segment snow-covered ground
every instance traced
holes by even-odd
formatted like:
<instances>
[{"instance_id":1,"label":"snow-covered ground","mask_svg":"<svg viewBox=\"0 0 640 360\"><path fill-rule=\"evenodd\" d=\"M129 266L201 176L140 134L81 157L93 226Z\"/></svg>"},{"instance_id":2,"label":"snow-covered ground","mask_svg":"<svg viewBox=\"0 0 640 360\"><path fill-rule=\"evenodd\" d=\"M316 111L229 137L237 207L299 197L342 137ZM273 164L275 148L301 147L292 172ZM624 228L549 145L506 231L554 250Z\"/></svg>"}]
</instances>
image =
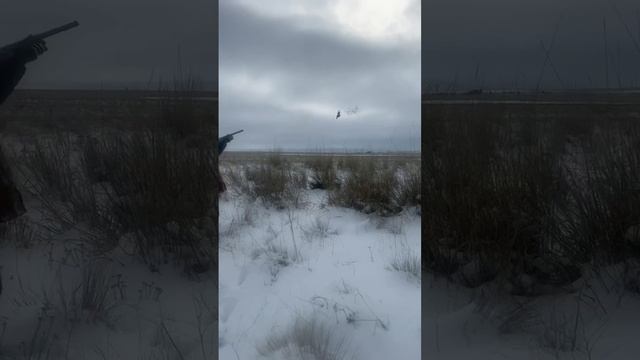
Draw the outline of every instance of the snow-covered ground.
<instances>
[{"instance_id":1,"label":"snow-covered ground","mask_svg":"<svg viewBox=\"0 0 640 360\"><path fill-rule=\"evenodd\" d=\"M220 198L219 307L219 353L220 359L411 359L420 359L421 309L421 285L419 277L395 270L392 264L403 259L420 259L420 217L414 210L406 210L398 215L385 218L327 205L327 193L323 190L305 190L306 205L300 208L270 209L242 197L226 193ZM323 348L323 338L328 345Z\"/></svg>"},{"instance_id":2,"label":"snow-covered ground","mask_svg":"<svg viewBox=\"0 0 640 360\"><path fill-rule=\"evenodd\" d=\"M88 288L83 286L83 261L73 258L82 252L67 239L59 238L48 244L28 249L14 249L4 246L0 253L2 268L3 290L0 296L0 359L168 359L179 358L200 360L213 358L215 349L212 335L216 314L211 311L216 295L213 279L189 280L177 274L175 269L167 267L155 273L123 254L108 254L97 268L106 276L108 289L98 288L99 292L105 290L104 299L96 299L97 303L104 301L104 308L83 306Z\"/></svg>"},{"instance_id":3,"label":"snow-covered ground","mask_svg":"<svg viewBox=\"0 0 640 360\"><path fill-rule=\"evenodd\" d=\"M553 294L530 298L508 296L491 286L473 290L460 287L442 278L435 278L429 275L424 278L425 294L423 312L425 324L422 335L424 359L475 359L479 360L510 359L604 359L631 360L640 358L640 344L637 340L640 329L640 294L624 287L621 267L611 267L599 275L593 274L577 281L571 289Z\"/></svg>"}]
</instances>

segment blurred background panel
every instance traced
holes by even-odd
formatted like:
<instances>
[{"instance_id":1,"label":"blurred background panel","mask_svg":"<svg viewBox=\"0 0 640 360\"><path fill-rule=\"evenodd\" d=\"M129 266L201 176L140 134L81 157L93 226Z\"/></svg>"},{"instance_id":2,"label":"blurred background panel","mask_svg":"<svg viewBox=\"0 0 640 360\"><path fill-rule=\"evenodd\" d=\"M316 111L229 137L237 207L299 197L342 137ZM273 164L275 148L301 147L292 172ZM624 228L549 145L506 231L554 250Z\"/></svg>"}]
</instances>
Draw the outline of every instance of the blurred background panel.
<instances>
[{"instance_id":1,"label":"blurred background panel","mask_svg":"<svg viewBox=\"0 0 640 360\"><path fill-rule=\"evenodd\" d=\"M46 39L48 50L26 65L26 73L0 108L1 184L0 199L21 197L23 209L0 221L0 357L10 359L217 359L217 313L218 309L217 234L218 177L217 162L217 1L161 1L113 2L64 0L53 3L44 0L7 3L0 15L0 75L3 81L18 74L26 51L35 47L28 40L16 50L2 46L75 20L80 26Z\"/></svg>"}]
</instances>

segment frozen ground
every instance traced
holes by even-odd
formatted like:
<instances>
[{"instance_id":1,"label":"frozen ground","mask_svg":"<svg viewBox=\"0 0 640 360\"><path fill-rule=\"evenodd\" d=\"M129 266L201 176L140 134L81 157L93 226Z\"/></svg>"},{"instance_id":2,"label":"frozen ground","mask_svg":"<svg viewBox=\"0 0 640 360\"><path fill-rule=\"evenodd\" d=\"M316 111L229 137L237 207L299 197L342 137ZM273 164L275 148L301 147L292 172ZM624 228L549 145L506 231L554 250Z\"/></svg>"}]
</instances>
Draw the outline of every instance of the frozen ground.
<instances>
[{"instance_id":1,"label":"frozen ground","mask_svg":"<svg viewBox=\"0 0 640 360\"><path fill-rule=\"evenodd\" d=\"M298 209L269 209L231 194L226 194L220 199L219 306L219 351L220 359L390 359L420 359L421 309L420 278L405 272L393 270L392 262L417 258L419 270L420 242L420 217L414 211L406 210L399 215L386 218L363 214L350 209L328 206L325 190L307 190L305 207ZM322 350L321 341L310 338L326 339L327 346ZM306 351L297 352L307 344Z\"/></svg>"},{"instance_id":2,"label":"frozen ground","mask_svg":"<svg viewBox=\"0 0 640 360\"><path fill-rule=\"evenodd\" d=\"M640 358L640 344L637 340L640 329L640 295L626 289L620 281L620 268L613 267L606 270L606 274L594 275L588 280L582 279L575 283L572 291L534 298L516 297L507 297L489 286L483 289L471 290L459 287L443 279L426 276L423 282L427 295L423 306L426 326L422 333L423 359L475 359L479 360L510 359L604 359L631 360Z\"/></svg>"},{"instance_id":3,"label":"frozen ground","mask_svg":"<svg viewBox=\"0 0 640 360\"><path fill-rule=\"evenodd\" d=\"M0 256L2 266L3 290L0 300L0 359L175 359L212 359L215 348L211 339L216 314L211 312L216 294L214 281L205 279L190 280L176 274L176 270L168 267L152 274L148 268L131 260L129 256L114 253L101 260L97 271L104 272L107 288L99 287L95 304L87 303L85 295L89 288L83 280L83 261L72 257L81 256L78 248L61 238L49 244L20 250L3 247Z\"/></svg>"}]
</instances>

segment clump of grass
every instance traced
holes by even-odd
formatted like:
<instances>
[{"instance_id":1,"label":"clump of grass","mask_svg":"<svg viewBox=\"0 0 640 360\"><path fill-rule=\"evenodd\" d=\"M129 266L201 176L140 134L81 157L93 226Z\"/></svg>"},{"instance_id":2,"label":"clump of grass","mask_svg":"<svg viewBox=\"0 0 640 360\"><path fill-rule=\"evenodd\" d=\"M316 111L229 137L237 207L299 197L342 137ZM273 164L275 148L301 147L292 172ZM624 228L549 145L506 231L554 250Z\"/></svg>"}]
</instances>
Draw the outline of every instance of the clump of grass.
<instances>
[{"instance_id":1,"label":"clump of grass","mask_svg":"<svg viewBox=\"0 0 640 360\"><path fill-rule=\"evenodd\" d=\"M356 358L350 352L348 338L337 334L333 328L315 316L307 319L299 315L294 321L293 324L283 331L276 331L271 333L261 344L257 345L257 350L260 355L265 356L276 356L281 359L320 360L343 360Z\"/></svg>"},{"instance_id":2,"label":"clump of grass","mask_svg":"<svg viewBox=\"0 0 640 360\"><path fill-rule=\"evenodd\" d=\"M640 223L640 192L637 188L640 183L640 148L637 143L640 139L640 127L633 122L606 124L607 128L582 142L582 171L571 173L573 206L572 220L567 226L571 247L566 251L579 262L595 261L601 263L609 263L621 261L630 258L640 258L640 233L633 231Z\"/></svg>"},{"instance_id":3,"label":"clump of grass","mask_svg":"<svg viewBox=\"0 0 640 360\"><path fill-rule=\"evenodd\" d=\"M421 185L422 181L421 176L421 168L419 164L408 164L400 169L397 175L397 179L395 197L395 202L401 206L408 206L421 207Z\"/></svg>"},{"instance_id":4,"label":"clump of grass","mask_svg":"<svg viewBox=\"0 0 640 360\"><path fill-rule=\"evenodd\" d=\"M119 234L132 233L137 255L153 269L159 264L173 259L180 262L188 269L199 263L207 262L213 251L208 249L212 240L203 238L197 230L199 220L209 216L215 200L216 171L210 149L188 148L179 143L173 135L151 131L133 134L129 137L104 136L99 147L91 142L85 143L83 166L87 178L91 178L95 168L95 158L106 164L102 167L110 170L100 178L105 182L102 186L104 192L102 200L107 212L115 223Z\"/></svg>"},{"instance_id":5,"label":"clump of grass","mask_svg":"<svg viewBox=\"0 0 640 360\"><path fill-rule=\"evenodd\" d=\"M528 139L518 138L514 122L509 122L509 113L500 108L473 108L455 110L440 108L430 115L426 125L434 134L431 151L426 151L423 156L424 219L423 231L426 240L423 246L423 260L428 268L437 273L451 274L464 265L465 254L479 258L482 263L494 264L498 272L516 275L530 270L529 260L548 255L547 250L552 238L558 234L557 214L566 192L566 184L562 179L558 154L551 151L540 134L538 123L526 130Z\"/></svg>"},{"instance_id":6,"label":"clump of grass","mask_svg":"<svg viewBox=\"0 0 640 360\"><path fill-rule=\"evenodd\" d=\"M99 234L104 239L114 238L113 221L99 200L99 195L87 177L79 163L75 149L80 144L69 135L56 134L55 136L37 139L32 147L23 157L23 176L30 192L39 198L43 208L45 216L44 227L53 232L62 232L84 223L94 235Z\"/></svg>"},{"instance_id":7,"label":"clump of grass","mask_svg":"<svg viewBox=\"0 0 640 360\"><path fill-rule=\"evenodd\" d=\"M96 323L100 322L112 327L115 321L114 310L121 304L125 297L125 285L122 280L120 275L113 274L103 261L87 261L82 268L82 276L78 285L70 290L65 288L60 281L58 294L59 300L59 311L61 311L67 321L71 323L78 322Z\"/></svg>"},{"instance_id":8,"label":"clump of grass","mask_svg":"<svg viewBox=\"0 0 640 360\"><path fill-rule=\"evenodd\" d=\"M233 192L236 196L247 195L252 194L251 182L248 181L246 177L246 170L248 165L233 164L228 166L221 166L221 173L224 178L227 187L227 191Z\"/></svg>"},{"instance_id":9,"label":"clump of grass","mask_svg":"<svg viewBox=\"0 0 640 360\"><path fill-rule=\"evenodd\" d=\"M269 156L266 161L247 167L245 171L246 179L252 183L249 196L252 198L262 200L265 205L269 206L273 206L278 209L284 209L290 206L299 207L303 205L303 195L302 191L306 186L306 175L298 171L285 159L280 155L276 153Z\"/></svg>"},{"instance_id":10,"label":"clump of grass","mask_svg":"<svg viewBox=\"0 0 640 360\"><path fill-rule=\"evenodd\" d=\"M50 194L63 202L71 200L75 195L78 171L74 168L72 160L73 141L69 134L56 133L54 137L45 137L36 139L32 148L26 152L22 159L25 172L25 177L32 191L38 194Z\"/></svg>"},{"instance_id":11,"label":"clump of grass","mask_svg":"<svg viewBox=\"0 0 640 360\"><path fill-rule=\"evenodd\" d=\"M117 306L119 300L123 300L123 286L118 277L113 276L111 273L105 271L105 267L95 264L87 264L83 270L83 275L81 289L81 300L80 307L84 313L87 321L94 322L101 320L107 322L111 320L110 315L111 311Z\"/></svg>"},{"instance_id":12,"label":"clump of grass","mask_svg":"<svg viewBox=\"0 0 640 360\"><path fill-rule=\"evenodd\" d=\"M276 282L282 269L287 267L302 260L302 256L298 250L295 242L295 238L292 239L293 247L285 246L282 241L278 241L281 234L270 228L268 230L268 236L264 241L264 246L254 249L252 253L252 259L264 258L265 261L271 276L271 283Z\"/></svg>"},{"instance_id":13,"label":"clump of grass","mask_svg":"<svg viewBox=\"0 0 640 360\"><path fill-rule=\"evenodd\" d=\"M309 183L310 189L316 189L329 190L337 188L340 185L338 179L335 161L333 157L329 156L318 156L311 158L308 162L307 167L311 169L312 174Z\"/></svg>"},{"instance_id":14,"label":"clump of grass","mask_svg":"<svg viewBox=\"0 0 640 360\"><path fill-rule=\"evenodd\" d=\"M373 157L360 157L346 156L338 158L320 155L307 157L299 161L288 159L277 153L273 153L265 158L246 164L235 164L224 167L225 177L229 179L230 186L236 194L244 194L252 200L259 199L265 204L282 210L290 206L299 207L305 204L305 192L306 188L327 190L329 204L358 210L367 213L375 213L385 216L397 214L405 207L419 207L421 203L421 182L420 165L409 160L400 163L395 160L380 160Z\"/></svg>"},{"instance_id":15,"label":"clump of grass","mask_svg":"<svg viewBox=\"0 0 640 360\"><path fill-rule=\"evenodd\" d=\"M171 135L152 132L142 134L137 134L128 140L112 139L105 156L116 156L118 165L114 169L109 182L116 194L120 195L120 201L115 201L124 218L123 223L129 222L131 226L166 224L171 221L176 221L204 217L215 199L214 187L214 165L204 149L186 149L175 142Z\"/></svg>"},{"instance_id":16,"label":"clump of grass","mask_svg":"<svg viewBox=\"0 0 640 360\"><path fill-rule=\"evenodd\" d=\"M594 113L581 108L532 105L518 111L492 105L429 106L423 124L431 135L425 142L423 181L424 198L423 255L425 267L437 273L450 275L468 268L470 260L491 265L494 277L509 280L511 290L530 295L537 283L555 286L570 283L580 277L582 264L604 265L640 258L640 192L636 191L640 180L640 130L630 112ZM587 117L577 126L576 113Z\"/></svg>"},{"instance_id":17,"label":"clump of grass","mask_svg":"<svg viewBox=\"0 0 640 360\"><path fill-rule=\"evenodd\" d=\"M349 164L353 167L346 173L341 187L329 192L329 204L351 208L368 213L378 213L382 215L389 215L399 213L402 209L396 201L395 196L397 184L396 173L396 169L388 164L382 163L373 159L361 160L359 164Z\"/></svg>"},{"instance_id":18,"label":"clump of grass","mask_svg":"<svg viewBox=\"0 0 640 360\"><path fill-rule=\"evenodd\" d=\"M22 218L18 218L7 222L0 223L0 240L8 242L18 248L28 249L37 243L40 239L39 233L28 220Z\"/></svg>"},{"instance_id":19,"label":"clump of grass","mask_svg":"<svg viewBox=\"0 0 640 360\"><path fill-rule=\"evenodd\" d=\"M198 225L215 211L217 171L213 147L192 147L178 140L175 135L155 129L128 133L104 132L99 140L86 137L71 142L71 136L59 136L38 140L24 158L25 176L31 189L39 198L47 216L45 226L51 231L62 232L74 227L100 253L112 250L124 234L132 234L137 255L152 268L163 262L174 261L197 273L213 262L216 236L204 236Z\"/></svg>"},{"instance_id":20,"label":"clump of grass","mask_svg":"<svg viewBox=\"0 0 640 360\"><path fill-rule=\"evenodd\" d=\"M421 261L419 255L416 254L409 250L405 250L395 256L392 260L390 264L391 268L396 271L403 272L417 279L421 279Z\"/></svg>"}]
</instances>

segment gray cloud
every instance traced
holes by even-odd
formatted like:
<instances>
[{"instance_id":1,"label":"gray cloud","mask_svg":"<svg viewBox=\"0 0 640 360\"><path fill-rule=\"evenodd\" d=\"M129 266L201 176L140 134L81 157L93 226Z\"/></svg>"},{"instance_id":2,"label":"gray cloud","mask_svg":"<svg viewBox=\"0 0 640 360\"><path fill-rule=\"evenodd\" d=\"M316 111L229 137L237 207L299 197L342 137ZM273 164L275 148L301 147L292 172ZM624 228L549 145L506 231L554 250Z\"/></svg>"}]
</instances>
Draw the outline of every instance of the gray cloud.
<instances>
[{"instance_id":1,"label":"gray cloud","mask_svg":"<svg viewBox=\"0 0 640 360\"><path fill-rule=\"evenodd\" d=\"M483 1L461 0L432 0L424 3L422 12L423 84L428 85L440 84L444 86L450 85L457 76L459 88L487 87L500 88L517 86L532 88L537 84L545 57L540 45L541 39L549 47L556 25L559 30L551 58L562 82L558 81L552 69L547 66L541 86L545 88L602 87L605 83L605 67L603 25L603 18L606 18L609 55L610 87L618 87L618 75L623 86L640 86L640 53L636 50L624 24L630 28L636 41L640 42L640 3L634 0L550 0L526 1L492 0ZM616 6L623 20L621 20L611 4Z\"/></svg>"},{"instance_id":2,"label":"gray cloud","mask_svg":"<svg viewBox=\"0 0 640 360\"><path fill-rule=\"evenodd\" d=\"M220 129L223 134L243 127L246 131L230 149L326 149L419 150L420 114L420 52L419 43L405 42L371 41L347 35L323 24L313 24L319 18L273 17L226 0L220 3ZM348 115L346 110L357 105L360 111L354 115ZM336 121L335 114L339 108L343 116Z\"/></svg>"},{"instance_id":3,"label":"gray cloud","mask_svg":"<svg viewBox=\"0 0 640 360\"><path fill-rule=\"evenodd\" d=\"M3 28L0 38L0 43L5 44L21 39L30 33L40 32L73 20L80 21L80 27L52 38L48 42L50 51L30 66L21 87L99 87L101 82L106 86L138 86L146 84L153 70L156 75L172 76L176 71L179 48L182 65L213 89L217 80L217 0L192 0L187 2L175 0L113 0L109 1L87 0L63 0L57 1L31 0L12 1L3 8L0 17Z\"/></svg>"}]
</instances>

